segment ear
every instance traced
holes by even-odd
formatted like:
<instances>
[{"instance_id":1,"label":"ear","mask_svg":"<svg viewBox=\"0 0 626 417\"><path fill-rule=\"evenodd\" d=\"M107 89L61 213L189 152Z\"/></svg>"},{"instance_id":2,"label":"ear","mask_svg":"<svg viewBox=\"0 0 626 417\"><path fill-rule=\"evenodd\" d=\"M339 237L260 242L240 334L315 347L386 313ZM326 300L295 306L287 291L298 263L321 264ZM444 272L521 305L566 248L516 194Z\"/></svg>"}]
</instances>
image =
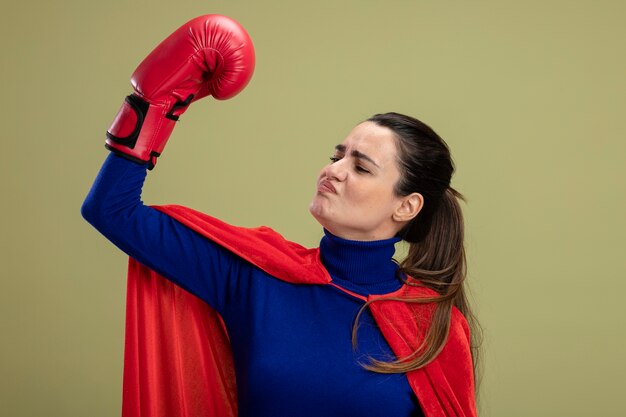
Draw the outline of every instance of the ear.
<instances>
[{"instance_id":1,"label":"ear","mask_svg":"<svg viewBox=\"0 0 626 417\"><path fill-rule=\"evenodd\" d=\"M400 203L397 207L392 216L395 221L400 222L407 222L411 220L416 217L421 210L424 204L424 200L423 196L419 193L413 193L406 196L401 197Z\"/></svg>"}]
</instances>

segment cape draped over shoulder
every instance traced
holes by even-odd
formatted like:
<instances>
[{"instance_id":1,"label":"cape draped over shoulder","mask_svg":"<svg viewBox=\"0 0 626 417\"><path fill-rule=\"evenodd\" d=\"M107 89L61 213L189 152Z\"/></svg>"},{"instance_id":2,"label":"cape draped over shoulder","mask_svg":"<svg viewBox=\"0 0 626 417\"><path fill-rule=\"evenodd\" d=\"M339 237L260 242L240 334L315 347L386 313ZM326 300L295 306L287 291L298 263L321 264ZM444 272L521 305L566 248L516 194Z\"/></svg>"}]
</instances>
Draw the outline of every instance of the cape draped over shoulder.
<instances>
[{"instance_id":1,"label":"cape draped over shoulder","mask_svg":"<svg viewBox=\"0 0 626 417\"><path fill-rule=\"evenodd\" d=\"M203 415L233 417L237 416L236 384L232 355L226 330L220 316L203 301L131 258L128 271L122 417L195 417ZM285 239L268 227L244 228L230 225L205 214L181 206L170 205L154 207L277 278L295 284L329 284L332 279L320 261L319 248L309 249ZM407 373L408 381L427 417L475 417L476 411L469 328L462 314L453 307L449 334L444 348L434 360L422 368ZM388 300L380 300L369 305L371 312L384 337L398 358L407 357L420 347L434 311L434 303L422 304ZM433 290L418 286L404 285L392 294L369 296L368 300L390 297L401 298L429 298L437 295Z\"/></svg>"}]
</instances>

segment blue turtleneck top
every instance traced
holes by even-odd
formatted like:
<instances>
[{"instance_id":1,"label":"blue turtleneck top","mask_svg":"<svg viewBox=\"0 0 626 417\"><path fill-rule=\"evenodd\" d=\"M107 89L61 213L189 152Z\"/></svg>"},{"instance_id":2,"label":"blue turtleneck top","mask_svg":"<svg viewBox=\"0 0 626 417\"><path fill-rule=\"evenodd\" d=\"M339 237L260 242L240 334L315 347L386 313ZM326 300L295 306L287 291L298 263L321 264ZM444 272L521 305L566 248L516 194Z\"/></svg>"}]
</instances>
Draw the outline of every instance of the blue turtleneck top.
<instances>
[{"instance_id":1,"label":"blue turtleneck top","mask_svg":"<svg viewBox=\"0 0 626 417\"><path fill-rule=\"evenodd\" d=\"M353 320L365 302L360 296L390 293L402 285L397 276L397 265L392 259L397 239L368 242L345 240L326 231L320 243L320 259L331 275L334 285L294 285L275 278L164 214L142 203L141 191L146 175L146 167L111 154L105 162L82 207L83 217L126 253L204 300L222 315L228 331L232 347L237 381L239 417L322 416L423 416L418 402L404 374L380 374L365 370L361 365L371 357L388 360L396 358L367 310L361 318L358 334L358 347L354 349L351 342Z\"/></svg>"}]
</instances>

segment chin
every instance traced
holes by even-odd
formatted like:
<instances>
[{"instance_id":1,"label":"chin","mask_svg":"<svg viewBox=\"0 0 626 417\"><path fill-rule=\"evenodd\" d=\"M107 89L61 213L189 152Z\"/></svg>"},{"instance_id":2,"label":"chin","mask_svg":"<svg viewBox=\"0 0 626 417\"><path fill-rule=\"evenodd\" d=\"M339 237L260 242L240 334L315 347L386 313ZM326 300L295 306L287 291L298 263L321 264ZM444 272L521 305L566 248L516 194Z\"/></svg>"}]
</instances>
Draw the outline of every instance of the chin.
<instances>
[{"instance_id":1,"label":"chin","mask_svg":"<svg viewBox=\"0 0 626 417\"><path fill-rule=\"evenodd\" d=\"M332 230L332 223L324 214L324 210L319 204L315 204L314 200L309 207L309 212L322 227L334 234Z\"/></svg>"},{"instance_id":2,"label":"chin","mask_svg":"<svg viewBox=\"0 0 626 417\"><path fill-rule=\"evenodd\" d=\"M313 203L309 206L309 213L315 218L318 223L324 227L325 227L325 223L323 220L323 216L322 216L320 208Z\"/></svg>"},{"instance_id":3,"label":"chin","mask_svg":"<svg viewBox=\"0 0 626 417\"><path fill-rule=\"evenodd\" d=\"M319 221L323 216L324 209L321 200L320 202L317 196L313 198L313 199L309 205L309 211L311 215Z\"/></svg>"}]
</instances>

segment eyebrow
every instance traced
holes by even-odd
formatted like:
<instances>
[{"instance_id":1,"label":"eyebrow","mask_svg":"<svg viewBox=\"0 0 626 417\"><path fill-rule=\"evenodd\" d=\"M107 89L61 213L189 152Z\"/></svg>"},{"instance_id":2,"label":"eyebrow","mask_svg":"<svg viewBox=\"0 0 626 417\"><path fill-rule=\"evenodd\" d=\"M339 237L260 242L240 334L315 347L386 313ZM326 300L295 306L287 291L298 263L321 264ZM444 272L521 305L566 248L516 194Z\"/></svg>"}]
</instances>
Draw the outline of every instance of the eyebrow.
<instances>
[{"instance_id":1,"label":"eyebrow","mask_svg":"<svg viewBox=\"0 0 626 417\"><path fill-rule=\"evenodd\" d=\"M351 156L368 161L377 167L380 168L380 166L371 158L367 155L357 150L353 150L351 153ZM336 145L335 149L340 152L345 153L346 151L346 146L341 144L337 145Z\"/></svg>"}]
</instances>

